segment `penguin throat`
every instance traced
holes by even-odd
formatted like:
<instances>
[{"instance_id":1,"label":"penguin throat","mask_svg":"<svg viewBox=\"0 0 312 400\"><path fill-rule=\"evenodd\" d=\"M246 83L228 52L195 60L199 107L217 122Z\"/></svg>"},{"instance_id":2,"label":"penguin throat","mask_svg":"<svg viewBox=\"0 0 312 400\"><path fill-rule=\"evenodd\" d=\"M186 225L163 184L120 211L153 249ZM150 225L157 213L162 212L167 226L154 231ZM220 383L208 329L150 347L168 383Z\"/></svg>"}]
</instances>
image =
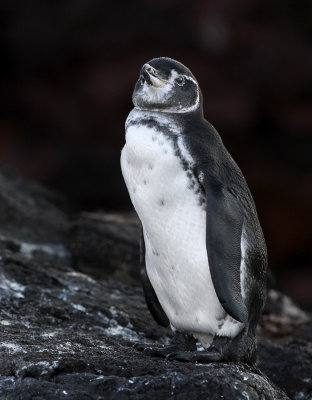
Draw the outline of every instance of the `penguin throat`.
<instances>
[{"instance_id":1,"label":"penguin throat","mask_svg":"<svg viewBox=\"0 0 312 400\"><path fill-rule=\"evenodd\" d=\"M194 104L188 107L185 107L181 106L181 108L177 107L157 107L157 105L150 107L146 106L146 107L139 106L134 103L134 105L137 110L144 111L156 112L165 113L178 113L176 114L183 113L187 113L195 111L199 109L200 105L200 100L199 95L198 95Z\"/></svg>"}]
</instances>

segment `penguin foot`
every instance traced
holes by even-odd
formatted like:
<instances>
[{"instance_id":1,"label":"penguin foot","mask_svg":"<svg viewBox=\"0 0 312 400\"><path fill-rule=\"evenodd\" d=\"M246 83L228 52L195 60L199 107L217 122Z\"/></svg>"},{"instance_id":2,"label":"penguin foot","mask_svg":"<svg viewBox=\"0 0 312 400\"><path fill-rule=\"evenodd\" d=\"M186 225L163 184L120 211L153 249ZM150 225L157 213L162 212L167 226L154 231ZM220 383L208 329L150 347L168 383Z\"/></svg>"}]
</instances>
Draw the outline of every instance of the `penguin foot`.
<instances>
[{"instance_id":1,"label":"penguin foot","mask_svg":"<svg viewBox=\"0 0 312 400\"><path fill-rule=\"evenodd\" d=\"M151 356L165 358L170 354L189 353L193 353L197 348L196 344L196 340L191 336L185 333L177 332L173 338L168 346L156 347L147 347L143 345L136 345L135 348L140 351L142 351L146 354Z\"/></svg>"},{"instance_id":2,"label":"penguin foot","mask_svg":"<svg viewBox=\"0 0 312 400\"><path fill-rule=\"evenodd\" d=\"M212 343L206 351L184 351L174 352L166 356L166 360L175 360L185 362L212 363L211 362L226 361L226 351L231 340L230 338L226 337L220 337L216 336Z\"/></svg>"}]
</instances>

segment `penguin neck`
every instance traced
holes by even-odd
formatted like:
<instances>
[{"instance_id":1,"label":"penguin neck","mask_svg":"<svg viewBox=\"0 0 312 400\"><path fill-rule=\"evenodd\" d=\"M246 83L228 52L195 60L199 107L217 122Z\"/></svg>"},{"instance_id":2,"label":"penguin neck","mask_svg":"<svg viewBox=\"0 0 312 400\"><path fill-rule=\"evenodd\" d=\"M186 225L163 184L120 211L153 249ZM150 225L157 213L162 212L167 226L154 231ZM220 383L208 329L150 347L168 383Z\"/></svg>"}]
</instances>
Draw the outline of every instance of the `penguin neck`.
<instances>
[{"instance_id":1,"label":"penguin neck","mask_svg":"<svg viewBox=\"0 0 312 400\"><path fill-rule=\"evenodd\" d=\"M135 106L130 113L127 120L131 119L135 116L135 119L148 118L152 118L170 121L180 122L187 121L194 119L194 118L199 119L204 119L204 115L202 105L201 105L196 109L191 111L180 113L182 112L173 112L143 109Z\"/></svg>"},{"instance_id":2,"label":"penguin neck","mask_svg":"<svg viewBox=\"0 0 312 400\"><path fill-rule=\"evenodd\" d=\"M172 133L180 133L182 129L182 126L179 120L175 117L175 114L163 113L155 111L145 110L140 109L135 106L129 114L126 123L126 130L133 125L142 125L163 127Z\"/></svg>"}]
</instances>

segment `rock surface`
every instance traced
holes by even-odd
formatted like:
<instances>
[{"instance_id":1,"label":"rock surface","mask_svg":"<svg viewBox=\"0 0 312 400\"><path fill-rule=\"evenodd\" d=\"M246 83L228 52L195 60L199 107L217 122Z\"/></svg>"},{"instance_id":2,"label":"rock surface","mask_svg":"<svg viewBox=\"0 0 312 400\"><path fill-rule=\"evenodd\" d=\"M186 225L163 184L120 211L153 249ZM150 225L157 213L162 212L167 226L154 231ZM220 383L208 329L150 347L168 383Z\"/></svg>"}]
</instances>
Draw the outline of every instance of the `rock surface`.
<instances>
[{"instance_id":1,"label":"rock surface","mask_svg":"<svg viewBox=\"0 0 312 400\"><path fill-rule=\"evenodd\" d=\"M259 328L259 369L228 363L215 363L206 365L172 362L148 357L134 348L134 343L167 343L172 333L154 323L144 303L142 291L138 282L137 239L138 223L134 216L95 214L84 214L71 220L58 206L61 200L44 189L21 179L11 172L0 171L1 200L0 219L1 230L0 245L0 296L1 300L0 319L1 330L0 351L0 398L12 400L92 399L209 399L312 399L312 357L311 318L283 295L271 290L267 307Z\"/></svg>"}]
</instances>

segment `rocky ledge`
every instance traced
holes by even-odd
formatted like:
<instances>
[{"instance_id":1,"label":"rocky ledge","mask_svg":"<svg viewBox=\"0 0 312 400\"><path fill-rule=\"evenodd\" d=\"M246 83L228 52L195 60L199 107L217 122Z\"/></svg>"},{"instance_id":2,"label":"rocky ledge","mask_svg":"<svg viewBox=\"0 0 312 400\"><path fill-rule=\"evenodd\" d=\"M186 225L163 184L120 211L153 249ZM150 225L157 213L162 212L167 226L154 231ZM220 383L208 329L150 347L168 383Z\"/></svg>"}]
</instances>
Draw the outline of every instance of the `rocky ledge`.
<instances>
[{"instance_id":1,"label":"rocky ledge","mask_svg":"<svg viewBox=\"0 0 312 400\"><path fill-rule=\"evenodd\" d=\"M312 398L312 317L301 310L287 297L273 290L269 294L267 305L259 327L259 362L257 368L229 363L214 363L207 365L172 362L146 356L134 348L135 343L166 343L170 338L171 332L156 325L146 308L138 276L138 221L134 215L95 213L84 213L77 217L64 211L65 204L61 197L38 185L22 179L15 173L1 165L0 170L0 293L1 300L0 319L1 330L0 351L0 399L12 399L52 399L184 399L290 399L301 400Z\"/></svg>"}]
</instances>

